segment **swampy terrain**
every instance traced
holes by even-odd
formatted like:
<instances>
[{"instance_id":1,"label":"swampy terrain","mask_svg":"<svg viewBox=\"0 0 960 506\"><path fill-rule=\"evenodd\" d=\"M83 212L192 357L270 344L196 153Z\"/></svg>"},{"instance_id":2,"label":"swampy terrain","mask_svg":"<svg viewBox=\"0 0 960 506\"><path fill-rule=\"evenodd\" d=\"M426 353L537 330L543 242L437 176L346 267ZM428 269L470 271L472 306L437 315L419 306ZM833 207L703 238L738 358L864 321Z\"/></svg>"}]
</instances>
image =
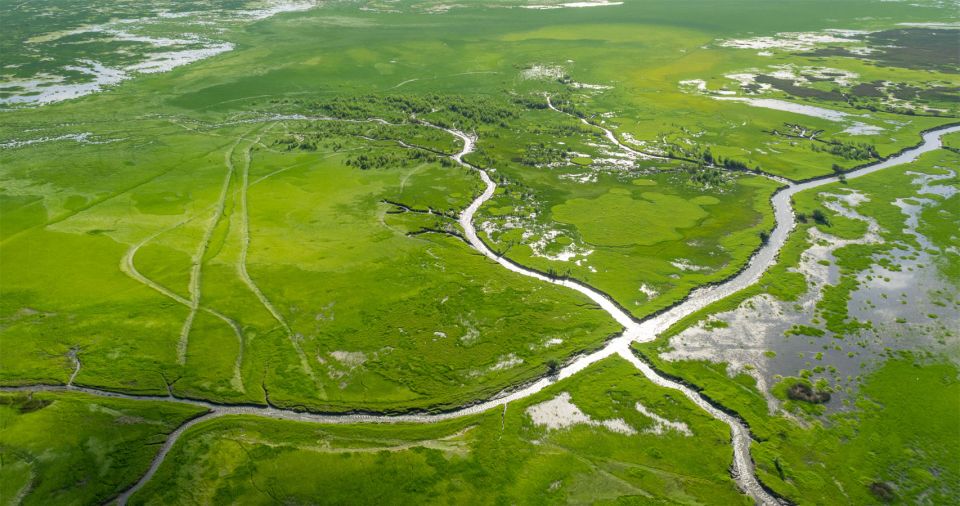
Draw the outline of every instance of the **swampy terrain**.
<instances>
[{"instance_id":1,"label":"swampy terrain","mask_svg":"<svg viewBox=\"0 0 960 506\"><path fill-rule=\"evenodd\" d=\"M838 504L952 504L960 501L960 7L955 0L878 1L532 0L200 0L180 1L0 0L0 502L7 504Z\"/></svg>"}]
</instances>

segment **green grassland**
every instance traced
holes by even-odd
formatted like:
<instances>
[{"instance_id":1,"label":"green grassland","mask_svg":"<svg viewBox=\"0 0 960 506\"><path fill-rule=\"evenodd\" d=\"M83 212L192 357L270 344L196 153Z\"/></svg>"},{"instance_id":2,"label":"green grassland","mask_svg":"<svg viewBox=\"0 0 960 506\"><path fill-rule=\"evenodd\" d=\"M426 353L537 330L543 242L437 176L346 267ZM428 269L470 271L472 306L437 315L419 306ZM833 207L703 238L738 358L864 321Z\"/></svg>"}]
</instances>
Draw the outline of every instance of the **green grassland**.
<instances>
[{"instance_id":1,"label":"green grassland","mask_svg":"<svg viewBox=\"0 0 960 506\"><path fill-rule=\"evenodd\" d=\"M84 504L105 502L130 486L144 473L167 435L184 422L202 414L203 410L190 406L165 402L149 402L98 398L81 393L0 393L0 449L4 457L0 461L0 495L5 503L28 504Z\"/></svg>"},{"instance_id":2,"label":"green grassland","mask_svg":"<svg viewBox=\"0 0 960 506\"><path fill-rule=\"evenodd\" d=\"M574 378L564 380L535 396L509 405L506 410L425 426L323 426L240 417L223 417L191 427L173 449L154 481L131 499L136 504L177 504L185 502L229 502L237 500L253 503L295 502L404 504L410 502L492 504L505 503L546 504L561 502L643 502L648 501L745 503L726 471L731 461L727 426L712 419L678 393L652 385L623 359L607 359ZM573 403L593 420L621 419L638 432L632 436L583 423L556 430L534 423L526 409L564 393L568 393ZM635 410L638 402L662 417L689 425L690 436L669 429L661 435L642 432L652 428L656 422Z\"/></svg>"},{"instance_id":3,"label":"green grassland","mask_svg":"<svg viewBox=\"0 0 960 506\"><path fill-rule=\"evenodd\" d=\"M576 308L585 301L566 292L503 271L469 250L461 240L439 232L408 236L425 228L441 230L448 218L394 213L386 200L419 209L460 210L476 193L476 177L463 169L443 166L436 161L402 159L403 165L361 171L346 162L357 151L400 157L404 151L385 142L379 147L352 136L326 136L314 150L286 149L288 136L312 136L311 126L294 123L209 131L219 150L187 157L188 143L178 143L186 160L163 161L154 178L39 231L40 220L20 224L4 245L6 309L10 324L4 333L24 343L3 356L3 372L10 382L62 382L73 368L65 353L77 348L83 365L77 384L161 394L169 383L177 394L225 401L264 402L327 409L393 409L455 406L543 373L545 363L597 345L619 329L599 311ZM202 274L197 289L202 305L185 340L180 336L190 310L192 261L199 253ZM6 166L32 167L39 150L14 152ZM120 150L111 143L105 153L95 148L87 159L101 159ZM130 273L134 271L174 294L166 296ZM64 260L61 247L89 253ZM54 283L68 271L70 283ZM124 227L115 227L117 216L124 216ZM153 133L162 142L180 141ZM246 286L241 266L254 285ZM32 271L13 268L30 263ZM561 342L547 349L546 340Z\"/></svg>"},{"instance_id":4,"label":"green grassland","mask_svg":"<svg viewBox=\"0 0 960 506\"><path fill-rule=\"evenodd\" d=\"M455 216L483 189L478 175L448 159L461 148L459 139L419 121L475 134L478 148L466 160L489 171L499 189L474 219L482 238L511 261L592 284L640 319L677 301L699 285L724 279L742 267L773 223L769 199L778 184L743 168L801 180L859 166L920 142L919 132L957 121L957 72L940 29L895 30L899 23L952 22L958 18L936 3L795 1L791 2L635 1L597 8L519 9L513 1L487 1L436 13L437 1L330 3L253 22L230 13L260 5L229 1L155 4L56 1L24 7L0 0L12 30L0 30L0 56L5 80L48 74L75 84L92 76L64 67L87 58L120 68L163 50L141 43L59 33L83 26L178 12L161 23L137 21L138 34L169 38L189 32L233 44L233 50L164 73L140 74L98 93L39 107L3 106L0 138L0 385L67 384L79 362L75 384L109 390L337 412L439 410L467 404L542 375L581 351L596 349L621 329L606 314L577 293L509 272L466 245ZM352 499L374 502L650 502L743 502L731 479L728 430L672 392L653 387L623 362L612 360L499 412L426 427L319 427L230 416L193 427L137 501L141 502ZM956 133L918 163L796 196L798 213L825 212L830 226L801 222L774 265L758 284L691 317L656 342L638 349L658 367L690 382L750 422L760 479L795 502L874 502L873 483L889 483L904 502L957 496L956 446L941 435L956 432L956 368L923 349L865 370L848 411L837 414L798 413L808 427L768 413L765 399L748 374L728 378L725 364L660 360L671 336L760 293L795 302L807 286L795 267L815 225L840 238L859 238L865 225L830 212L821 193L856 189L870 197L857 210L878 220L886 244L849 247L836 256L842 280L827 290L813 331L848 339L865 328L846 309L861 272L890 255L892 244L919 247L894 199L917 199L908 170L937 174L958 166ZM186 408L35 393L53 404L25 413L19 396L3 405L3 496L42 476L27 502L105 501L143 472L160 435L197 413ZM630 437L585 424L557 432L533 425L523 409L565 391L593 419L623 418L641 432ZM839 44L768 50L725 47L722 41L833 29L870 30L881 34ZM923 195L936 201L922 210L918 230L942 252L957 251L957 199ZM846 113L840 122L716 98L774 99ZM669 419L688 423L694 437L642 433L651 422L633 408L637 400ZM842 70L855 78L805 78L801 84L773 80L781 66ZM957 255L941 254L936 268L954 287L960 277ZM622 143L660 157L630 159L596 127L610 128ZM745 72L774 85L760 95L728 76ZM68 442L56 420L78 420ZM845 48L863 44L869 54L854 58ZM705 91L680 83L702 79ZM567 114L547 108L547 96ZM20 89L0 89L0 100Z\"/></svg>"},{"instance_id":5,"label":"green grassland","mask_svg":"<svg viewBox=\"0 0 960 506\"><path fill-rule=\"evenodd\" d=\"M942 141L944 146L945 147L955 152L960 149L960 133L952 133L954 134L949 134L943 137Z\"/></svg>"},{"instance_id":6,"label":"green grassland","mask_svg":"<svg viewBox=\"0 0 960 506\"><path fill-rule=\"evenodd\" d=\"M670 170L643 173L602 174L594 184L573 183L557 179L553 174L528 173L515 185L509 185L492 201L485 217L496 223L538 212L533 229L539 224L543 230L561 232L560 236L535 250L530 246L543 236L523 237L527 229L514 229L492 235L490 242L509 257L523 264L583 280L611 295L636 316L641 317L668 306L685 296L691 289L704 283L724 279L739 269L761 242L760 232L772 227L768 199L778 185L770 180L754 176L736 177L724 183L721 191L692 183L688 173ZM526 189L535 185L546 186L548 180L551 189L537 195L542 200L537 209L526 200ZM571 243L580 254L575 260L559 257Z\"/></svg>"}]
</instances>

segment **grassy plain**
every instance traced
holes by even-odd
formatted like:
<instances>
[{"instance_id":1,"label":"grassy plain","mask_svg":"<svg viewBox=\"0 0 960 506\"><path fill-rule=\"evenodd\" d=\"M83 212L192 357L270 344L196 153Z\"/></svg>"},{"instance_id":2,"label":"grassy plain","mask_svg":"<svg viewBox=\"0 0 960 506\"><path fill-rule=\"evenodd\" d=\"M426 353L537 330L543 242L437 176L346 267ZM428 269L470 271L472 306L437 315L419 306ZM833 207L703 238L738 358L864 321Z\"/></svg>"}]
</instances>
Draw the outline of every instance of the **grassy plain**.
<instances>
[{"instance_id":1,"label":"grassy plain","mask_svg":"<svg viewBox=\"0 0 960 506\"><path fill-rule=\"evenodd\" d=\"M954 133L946 135L942 138L943 143L946 148L955 151L960 149L960 133Z\"/></svg>"},{"instance_id":2,"label":"grassy plain","mask_svg":"<svg viewBox=\"0 0 960 506\"><path fill-rule=\"evenodd\" d=\"M781 42L793 32L823 36L830 29L890 30L899 23L952 22L957 17L932 3L833 1L716 3L700 1L636 1L588 9L507 9L502 1L430 13L436 2L334 4L251 23L232 20L223 32L200 30L234 44L234 50L170 72L140 75L97 94L36 108L5 109L0 127L0 384L66 383L80 360L76 384L115 390L336 411L438 409L467 403L542 374L579 351L596 348L619 328L584 298L504 271L464 245L452 217L480 191L478 177L441 157L458 149L456 138L422 126L310 121L288 115L427 120L478 135L478 150L467 159L490 170L501 189L477 216L491 245L520 263L594 284L641 318L676 301L696 286L728 276L743 264L772 224L768 200L776 185L766 178L710 168L724 163L801 179L859 165L919 142L919 131L956 121L956 70L942 63L920 68L889 48L926 52L931 30L857 41L880 51L861 59L823 45L795 49L726 47L723 42L766 35ZM739 502L730 478L727 430L675 396L649 386L624 364L610 362L521 406L568 388L578 406L597 420L620 416L638 428L648 425L632 406L636 399L690 425L696 437L609 434L588 425L554 433L533 426L519 408L434 427L321 428L229 417L195 428L172 455L185 471L165 467L141 498L162 502L185 499L191 489L204 498L314 499L327 486L382 502L390 484L410 501L451 497L494 501L607 499ZM869 501L873 481L893 482L904 500L955 495L954 445L937 446L957 406L938 402L939 420L919 419L923 400L955 390L956 370L919 355L877 366L860 384L855 410L805 431L767 413L766 401L747 374L729 379L724 364L660 361L661 341L642 349L659 367L701 386L710 397L742 414L762 443L755 457L764 481L792 499ZM16 52L25 39L155 11L126 4L60 2L55 16L23 11L0 37L5 76L21 79L40 72L60 73L70 83L91 78L81 71L62 72L69 61L95 57L110 65L127 65L157 51L140 43L68 38L37 50L51 58ZM845 305L868 258L897 241L916 247L893 200L906 197L913 176L895 169L850 183L871 198L858 208L879 221L887 246L850 248L836 258L843 280L828 291L815 328L841 337L860 331ZM790 270L808 247L809 222L800 225L774 267L757 285L682 322L681 329L762 292L792 302L806 290L803 276ZM63 448L64 458L104 487L82 492L95 502L133 478L51 435L4 429L9 448ZM956 248L956 194L923 209L918 230L943 252ZM853 239L864 232L863 224L832 213L817 192L796 197L798 212L826 212L832 235ZM611 129L622 143L670 158L631 160L596 129L545 107L547 94L572 113ZM776 99L847 114L839 121L719 99L723 97ZM3 494L28 480L26 464L4 466ZM368 488L377 465L390 466L407 479ZM777 85L759 95L729 76L744 73ZM956 157L941 150L910 170L957 165ZM315 481L290 478L304 462L329 472ZM6 407L13 426L69 402L61 400L28 415ZM945 254L937 266L950 282L958 280L956 255ZM89 429L109 441L130 441L105 422ZM36 502L67 502L54 490L36 489ZM896 468L893 443L903 442L913 453ZM786 71L807 75L792 84L769 80ZM892 393L906 383L922 389L901 400ZM229 462L239 474L222 479L213 471ZM849 459L837 455L841 438L854 442ZM868 400L900 409L896 418L869 405ZM168 36L165 25L144 23L153 36ZM855 73L846 84L822 72ZM133 470L144 468L147 452L138 452ZM352 450L370 446L398 451L363 453ZM942 474L936 485L922 470ZM877 444L884 430L897 436Z\"/></svg>"},{"instance_id":3,"label":"grassy plain","mask_svg":"<svg viewBox=\"0 0 960 506\"><path fill-rule=\"evenodd\" d=\"M571 183L549 175L526 174L523 180L542 179L532 184L545 185L550 180L551 189L537 195L544 200L532 206L526 199L522 187L509 186L492 201L485 217L495 224L524 219L530 213L538 214L529 227L500 230L487 235L495 246L519 263L583 280L611 295L636 316L642 317L672 304L703 283L721 280L738 270L761 242L760 232L773 227L768 199L778 184L756 176L734 177L719 191L692 183L689 175L681 170L619 174L602 174L594 184ZM554 240L543 243L523 238L528 230L538 228L545 234L557 234Z\"/></svg>"},{"instance_id":4,"label":"grassy plain","mask_svg":"<svg viewBox=\"0 0 960 506\"><path fill-rule=\"evenodd\" d=\"M3 457L0 467L0 495L7 504L79 504L102 503L111 499L134 483L145 471L167 435L184 422L203 413L202 409L175 403L134 401L100 398L82 394L26 392L22 393L0 393L0 447Z\"/></svg>"},{"instance_id":5,"label":"grassy plain","mask_svg":"<svg viewBox=\"0 0 960 506\"><path fill-rule=\"evenodd\" d=\"M274 125L210 131L222 151L196 156L203 161L167 166L154 178L54 226L55 232L29 230L8 240L3 265L31 264L44 275L13 269L4 278L11 324L5 331L28 343L4 355L3 374L17 382L61 382L73 369L66 352L76 347L83 365L77 383L133 391L164 392L168 382L179 395L231 401L264 402L268 391L273 404L331 409L389 409L454 406L542 373L548 360L561 360L576 351L594 347L619 329L599 311L576 308L585 301L562 290L507 273L470 251L460 239L443 234L408 235L425 227L441 230L448 218L389 213L395 207L382 201L400 202L415 209L460 210L477 190L474 174L435 162L403 159L400 166L359 171L344 161L356 152L396 154L403 151L386 143L372 151L367 141L343 135L326 137L316 150L287 149L281 127ZM60 248L68 245L98 252L65 263ZM98 330L79 335L53 331L77 320ZM182 334L194 293L202 304L185 339ZM11 169L30 160L22 150L8 158ZM310 126L294 122L280 126L309 136ZM75 272L69 284L51 282L65 271ZM202 258L199 277L191 271L192 258ZM153 281L174 295L170 296L143 285ZM104 296L82 297L94 285ZM124 227L114 227L116 216L124 216ZM97 159L119 148L108 145ZM195 216L180 214L185 205ZM182 364L176 355L182 344Z\"/></svg>"},{"instance_id":6,"label":"grassy plain","mask_svg":"<svg viewBox=\"0 0 960 506\"><path fill-rule=\"evenodd\" d=\"M135 504L177 504L190 501L271 503L304 501L402 504L410 502L492 504L504 503L549 504L560 502L630 502L643 501L745 503L726 472L732 456L727 426L712 419L678 393L652 385L628 363L620 359L607 359L574 378L564 380L535 396L486 414L425 426L321 426L244 417L221 418L192 427L175 446L153 483L132 498ZM532 420L528 408L566 394L580 411L594 421L620 419L635 432L632 436L582 422L565 428L549 428ZM649 433L658 423L635 409L637 402L666 420L685 422L691 435L668 429L660 435Z\"/></svg>"}]
</instances>

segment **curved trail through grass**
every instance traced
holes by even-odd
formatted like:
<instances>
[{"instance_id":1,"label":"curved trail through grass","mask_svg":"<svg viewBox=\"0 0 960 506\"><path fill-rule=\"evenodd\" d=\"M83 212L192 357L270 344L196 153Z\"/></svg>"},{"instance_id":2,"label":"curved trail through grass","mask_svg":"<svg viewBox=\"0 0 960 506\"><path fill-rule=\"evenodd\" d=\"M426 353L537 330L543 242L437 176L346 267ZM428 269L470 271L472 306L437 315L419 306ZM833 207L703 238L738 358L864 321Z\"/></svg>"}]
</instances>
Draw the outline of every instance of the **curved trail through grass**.
<instances>
[{"instance_id":1,"label":"curved trail through grass","mask_svg":"<svg viewBox=\"0 0 960 506\"><path fill-rule=\"evenodd\" d=\"M288 323L251 277L248 272L247 263L250 240L248 199L249 177L252 156L251 152L253 145L260 143L260 135L244 149L240 180L239 200L240 214L240 252L237 264L237 273L243 282L263 306L282 327L298 356L302 369L316 384L319 388L323 388L316 380L314 373L302 348L297 341ZM243 350L241 341L241 349L238 360L238 369L242 358Z\"/></svg>"},{"instance_id":2,"label":"curved trail through grass","mask_svg":"<svg viewBox=\"0 0 960 506\"><path fill-rule=\"evenodd\" d=\"M120 270L133 279L172 300L192 310L192 305L191 301L168 288L142 274L135 266L135 257L140 248L152 241L162 234L179 227L192 219L185 219L170 227L161 230L145 238L127 250L120 263ZM241 369L243 357L244 339L242 331L238 323L231 318L216 310L202 305L198 305L199 309L221 320L231 328L237 338L239 346L239 352L234 366L233 377L230 382L239 392L246 392L242 379Z\"/></svg>"},{"instance_id":3,"label":"curved trail through grass","mask_svg":"<svg viewBox=\"0 0 960 506\"><path fill-rule=\"evenodd\" d=\"M459 222L469 243L481 253L512 272L575 290L588 297L624 327L624 331L598 351L576 357L557 373L485 401L443 413L415 413L394 415L349 413L335 414L308 413L265 406L224 405L206 401L168 397L133 395L69 385L45 386L3 387L3 391L73 391L106 397L186 403L206 408L209 413L186 423L171 433L145 475L134 485L118 497L119 504L125 504L127 499L150 480L180 436L189 428L210 418L231 415L252 415L294 421L329 424L384 423L431 423L480 413L538 393L555 382L574 375L604 358L617 355L628 361L656 385L680 391L695 404L730 427L734 456L732 474L740 488L759 504L781 504L757 480L749 451L751 439L748 428L738 419L712 405L691 388L662 376L633 354L630 348L631 343L652 340L661 332L684 317L753 284L774 262L795 222L790 199L795 193L839 181L838 175L796 184L790 183L773 197L776 225L768 240L752 257L740 273L716 285L695 290L685 299L667 311L641 321L636 320L605 294L575 280L553 278L515 263L495 253L478 237L473 222L474 214L495 193L496 185L485 170L464 160L475 148L475 138L465 133L420 122L429 126L443 130L461 139L465 146L451 159L477 171L486 187L460 215ZM916 160L921 154L940 148L942 135L960 131L960 124L925 132L921 144L886 160L846 173L845 178L850 179ZM336 118L310 118L301 116L272 119L331 120Z\"/></svg>"},{"instance_id":4,"label":"curved trail through grass","mask_svg":"<svg viewBox=\"0 0 960 506\"><path fill-rule=\"evenodd\" d=\"M212 238L218 224L222 218L234 171L232 157L235 150L244 137L240 135L225 153L224 160L226 171L220 193L215 210L210 219L195 253L192 259L192 265L188 289L190 297L189 304L189 312L182 326L177 346L178 363L183 366L186 361L187 346L194 319L199 308L201 296L201 280L203 263Z\"/></svg>"}]
</instances>

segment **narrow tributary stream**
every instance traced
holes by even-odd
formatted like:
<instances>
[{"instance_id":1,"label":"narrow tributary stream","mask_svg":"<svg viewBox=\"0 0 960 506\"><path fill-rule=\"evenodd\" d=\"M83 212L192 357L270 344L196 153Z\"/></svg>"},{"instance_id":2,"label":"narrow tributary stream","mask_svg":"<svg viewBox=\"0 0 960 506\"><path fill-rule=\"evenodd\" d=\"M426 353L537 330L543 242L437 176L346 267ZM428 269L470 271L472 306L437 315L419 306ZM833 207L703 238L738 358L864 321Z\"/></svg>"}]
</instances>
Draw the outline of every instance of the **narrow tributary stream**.
<instances>
[{"instance_id":1,"label":"narrow tributary stream","mask_svg":"<svg viewBox=\"0 0 960 506\"><path fill-rule=\"evenodd\" d=\"M625 328L623 333L595 352L577 356L554 376L546 377L486 401L443 413L388 415L362 414L324 414L306 413L269 407L229 405L170 397L131 395L75 386L41 386L3 387L2 391L76 391L104 397L188 403L208 409L208 413L183 425L170 434L145 475L133 486L118 497L117 502L122 505L151 479L176 441L188 428L211 418L230 415L253 415L279 419L326 424L384 423L431 423L480 413L535 394L560 380L574 375L606 357L618 355L632 364L655 384L680 391L699 407L730 427L734 455L732 475L742 490L760 504L780 504L779 500L766 491L757 479L749 451L751 434L741 421L710 404L694 390L659 374L631 352L630 343L651 341L661 332L682 318L695 312L754 283L774 262L795 222L790 199L795 193L839 181L836 176L795 184L789 183L772 198L776 224L766 243L753 255L744 269L724 282L695 290L683 301L666 311L642 321L636 320L605 294L575 280L553 278L515 263L497 254L478 237L473 219L478 209L493 196L497 186L486 171L463 160L475 147L475 139L463 132L427 124L456 136L464 142L462 150L450 158L478 172L486 187L460 215L459 222L469 243L482 254L510 271L577 291L589 298ZM916 160L920 155L941 147L941 135L960 131L960 124L925 133L921 144L889 159L845 174L850 179ZM275 117L268 120L319 120L336 121L336 118L297 117ZM593 124L604 131L608 139L623 147L609 129Z\"/></svg>"}]
</instances>

